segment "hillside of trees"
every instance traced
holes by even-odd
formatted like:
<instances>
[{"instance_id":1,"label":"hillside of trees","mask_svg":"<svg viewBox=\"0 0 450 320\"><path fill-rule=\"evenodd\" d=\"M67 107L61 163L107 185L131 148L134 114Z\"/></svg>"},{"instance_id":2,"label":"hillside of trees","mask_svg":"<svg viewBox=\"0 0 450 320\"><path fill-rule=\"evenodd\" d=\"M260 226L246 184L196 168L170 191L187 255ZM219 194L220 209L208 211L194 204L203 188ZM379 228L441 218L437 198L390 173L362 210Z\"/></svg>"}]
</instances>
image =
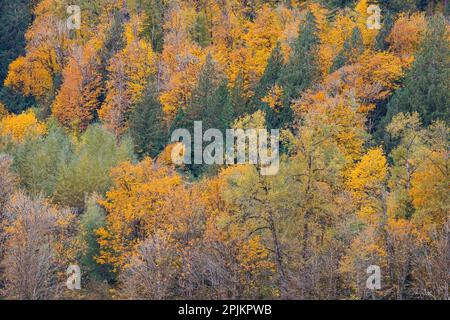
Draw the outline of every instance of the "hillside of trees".
<instances>
[{"instance_id":1,"label":"hillside of trees","mask_svg":"<svg viewBox=\"0 0 450 320\"><path fill-rule=\"evenodd\" d=\"M330 0L312 1L290 0L0 0L0 28L0 299L450 299L450 161L449 157L450 51L449 5L447 0ZM173 163L171 133L179 127L193 131L194 121L203 121L203 128L280 129L280 168L276 175L263 175L259 164L219 165ZM81 290L68 290L66 269L77 264L81 271ZM67 6L78 5L82 11L80 29L69 28ZM381 286L376 289L367 288L368 266L380 266ZM381 28L369 28L371 4L381 8Z\"/></svg>"}]
</instances>

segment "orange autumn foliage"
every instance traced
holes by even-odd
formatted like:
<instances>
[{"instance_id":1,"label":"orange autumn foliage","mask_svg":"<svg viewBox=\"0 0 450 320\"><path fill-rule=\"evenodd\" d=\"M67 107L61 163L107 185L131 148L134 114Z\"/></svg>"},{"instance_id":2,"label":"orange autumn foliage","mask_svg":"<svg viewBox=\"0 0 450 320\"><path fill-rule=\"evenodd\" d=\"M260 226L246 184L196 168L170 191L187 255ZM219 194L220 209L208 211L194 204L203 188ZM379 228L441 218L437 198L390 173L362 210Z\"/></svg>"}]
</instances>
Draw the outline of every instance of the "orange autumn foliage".
<instances>
[{"instance_id":1,"label":"orange autumn foliage","mask_svg":"<svg viewBox=\"0 0 450 320\"><path fill-rule=\"evenodd\" d=\"M149 42L140 38L140 33L142 29L142 17L138 16L133 16L131 20L125 25L124 37L126 38L126 45L124 49L112 57L108 66L109 76L106 86L107 92L105 102L99 111L99 117L108 129L113 130L118 136L126 130L127 126L126 119L133 106L140 101L148 82L150 76L155 73L154 55L151 45Z\"/></svg>"},{"instance_id":2,"label":"orange autumn foliage","mask_svg":"<svg viewBox=\"0 0 450 320\"><path fill-rule=\"evenodd\" d=\"M100 102L99 102L102 91L101 78L96 68L95 51L90 45L81 48L75 49L66 66L63 72L64 81L55 99L52 109L52 113L61 124L67 127L72 127L79 131L84 130L91 123L94 118L94 112L98 109Z\"/></svg>"},{"instance_id":3,"label":"orange autumn foliage","mask_svg":"<svg viewBox=\"0 0 450 320\"><path fill-rule=\"evenodd\" d=\"M391 31L386 40L390 45L391 50L405 61L405 63L410 64L414 59L414 55L420 44L427 29L427 22L423 13L416 13L411 15L401 14L396 21L391 30Z\"/></svg>"},{"instance_id":4,"label":"orange autumn foliage","mask_svg":"<svg viewBox=\"0 0 450 320\"><path fill-rule=\"evenodd\" d=\"M159 98L162 105L166 118L169 122L173 120L179 109L187 110L189 101L193 90L205 56L201 48L190 40L188 30L187 22L183 18L182 14L190 9L171 9L164 27L167 31L164 41L164 49L161 55L161 65L159 70L162 74L162 82L161 93Z\"/></svg>"}]
</instances>

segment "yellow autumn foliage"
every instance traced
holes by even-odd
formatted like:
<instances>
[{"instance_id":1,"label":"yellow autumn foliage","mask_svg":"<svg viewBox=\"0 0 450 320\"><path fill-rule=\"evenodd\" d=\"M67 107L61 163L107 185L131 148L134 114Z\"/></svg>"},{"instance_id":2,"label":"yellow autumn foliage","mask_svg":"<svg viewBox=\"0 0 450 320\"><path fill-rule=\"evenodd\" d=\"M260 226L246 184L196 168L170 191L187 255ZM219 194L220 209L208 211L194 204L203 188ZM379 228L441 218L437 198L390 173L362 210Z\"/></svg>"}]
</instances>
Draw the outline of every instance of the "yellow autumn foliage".
<instances>
[{"instance_id":1,"label":"yellow autumn foliage","mask_svg":"<svg viewBox=\"0 0 450 320\"><path fill-rule=\"evenodd\" d=\"M385 181L387 177L387 160L381 148L377 147L370 150L364 155L362 156L360 161L349 174L347 184L356 202L359 206L358 216L367 223L372 224L379 220L381 216L380 207L378 203L378 199L383 196Z\"/></svg>"},{"instance_id":2,"label":"yellow autumn foliage","mask_svg":"<svg viewBox=\"0 0 450 320\"><path fill-rule=\"evenodd\" d=\"M11 137L13 141L18 142L22 142L28 137L37 137L43 135L47 132L47 128L45 124L38 121L33 111L29 110L19 115L9 115L5 117L0 120L0 135L5 136Z\"/></svg>"},{"instance_id":3,"label":"yellow autumn foliage","mask_svg":"<svg viewBox=\"0 0 450 320\"><path fill-rule=\"evenodd\" d=\"M98 230L99 242L101 248L100 255L97 259L99 263L107 263L113 265L116 270L125 267L127 253L131 253L142 238L153 232L154 228L171 228L167 220L170 206L171 195L177 194L182 179L175 173L164 167L157 167L151 158L146 158L136 166L127 161L112 170L113 188L106 195L106 199L99 202L107 211L107 226Z\"/></svg>"}]
</instances>

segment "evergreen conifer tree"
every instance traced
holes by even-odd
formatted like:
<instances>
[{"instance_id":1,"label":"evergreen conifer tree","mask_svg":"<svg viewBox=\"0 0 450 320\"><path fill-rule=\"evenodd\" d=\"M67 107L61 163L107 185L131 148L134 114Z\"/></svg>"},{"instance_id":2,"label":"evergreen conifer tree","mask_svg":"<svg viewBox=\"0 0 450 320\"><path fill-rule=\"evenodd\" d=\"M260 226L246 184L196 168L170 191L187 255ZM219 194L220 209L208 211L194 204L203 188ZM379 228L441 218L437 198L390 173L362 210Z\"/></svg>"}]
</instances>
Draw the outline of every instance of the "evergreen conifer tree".
<instances>
[{"instance_id":1,"label":"evergreen conifer tree","mask_svg":"<svg viewBox=\"0 0 450 320\"><path fill-rule=\"evenodd\" d=\"M412 67L406 77L404 87L396 91L387 107L387 113L384 123L389 123L393 116L399 112L418 112L425 125L430 124L433 120L442 119L449 122L450 98L450 92L448 89L450 86L450 62L449 58L450 54L448 38L448 30L446 26L445 18L440 14L431 18L428 30L422 45L421 49L417 55Z\"/></svg>"},{"instance_id":2,"label":"evergreen conifer tree","mask_svg":"<svg viewBox=\"0 0 450 320\"><path fill-rule=\"evenodd\" d=\"M167 141L167 133L164 121L162 107L157 97L151 81L145 95L140 103L138 103L131 113L129 121L129 128L131 136L135 144L136 151L140 156L149 155L153 157L157 156L164 147Z\"/></svg>"}]
</instances>

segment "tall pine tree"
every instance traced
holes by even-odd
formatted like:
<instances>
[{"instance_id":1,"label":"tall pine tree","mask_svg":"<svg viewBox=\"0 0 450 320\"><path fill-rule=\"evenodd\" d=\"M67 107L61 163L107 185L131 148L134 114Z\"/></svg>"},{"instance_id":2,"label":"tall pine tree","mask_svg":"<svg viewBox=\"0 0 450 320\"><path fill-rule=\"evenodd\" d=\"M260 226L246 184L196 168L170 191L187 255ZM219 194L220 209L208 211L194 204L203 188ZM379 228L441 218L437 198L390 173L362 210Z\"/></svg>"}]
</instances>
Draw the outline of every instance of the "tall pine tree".
<instances>
[{"instance_id":1,"label":"tall pine tree","mask_svg":"<svg viewBox=\"0 0 450 320\"><path fill-rule=\"evenodd\" d=\"M393 15L391 11L387 11L384 16L382 27L377 35L376 40L376 49L383 51L387 50L389 48L389 44L386 41L386 39L390 33L394 24L394 19Z\"/></svg>"},{"instance_id":2,"label":"tall pine tree","mask_svg":"<svg viewBox=\"0 0 450 320\"><path fill-rule=\"evenodd\" d=\"M204 10L201 10L198 14L195 23L193 33L194 33L193 37L196 42L202 47L206 47L211 44L211 33L208 26L208 20L206 14Z\"/></svg>"},{"instance_id":3,"label":"tall pine tree","mask_svg":"<svg viewBox=\"0 0 450 320\"><path fill-rule=\"evenodd\" d=\"M351 36L344 42L343 48L336 57L330 70L330 72L334 72L348 63L354 62L358 57L358 56L364 52L364 45L361 30L357 26L353 28Z\"/></svg>"},{"instance_id":4,"label":"tall pine tree","mask_svg":"<svg viewBox=\"0 0 450 320\"><path fill-rule=\"evenodd\" d=\"M205 62L200 72L197 85L193 92L189 108L186 112L185 118L185 122L190 129L193 125L193 121L202 121L205 130L209 128L225 129L231 121L234 114L233 108L228 90L228 82L225 77L218 73L215 62L210 54L208 54Z\"/></svg>"},{"instance_id":5,"label":"tall pine tree","mask_svg":"<svg viewBox=\"0 0 450 320\"><path fill-rule=\"evenodd\" d=\"M314 81L318 79L320 75L320 70L317 58L317 49L319 44L318 29L315 17L311 11L307 11L305 22L300 24L299 35L287 64L283 69L280 79L280 83L283 89L283 110L277 120L272 123L273 126L280 127L287 125L292 121L292 112L289 106L293 100L299 97L302 92L310 87Z\"/></svg>"},{"instance_id":6,"label":"tall pine tree","mask_svg":"<svg viewBox=\"0 0 450 320\"><path fill-rule=\"evenodd\" d=\"M130 134L135 144L135 148L137 153L142 156L149 155L153 157L157 156L162 149L164 148L167 141L167 129L165 125L162 107L157 96L155 84L151 81L142 100L136 106L132 111L128 122Z\"/></svg>"},{"instance_id":7,"label":"tall pine tree","mask_svg":"<svg viewBox=\"0 0 450 320\"><path fill-rule=\"evenodd\" d=\"M245 93L244 85L244 81L243 76L241 71L234 81L233 85L230 91L230 98L235 117L239 117L245 114L251 113L253 110Z\"/></svg>"},{"instance_id":8,"label":"tall pine tree","mask_svg":"<svg viewBox=\"0 0 450 320\"><path fill-rule=\"evenodd\" d=\"M280 75L283 68L283 55L280 44L278 42L274 49L273 49L265 70L264 73L259 81L257 86L255 90L255 94L252 100L252 104L257 108L261 108L261 99L263 99L272 87L279 82Z\"/></svg>"},{"instance_id":9,"label":"tall pine tree","mask_svg":"<svg viewBox=\"0 0 450 320\"><path fill-rule=\"evenodd\" d=\"M152 44L153 50L157 52L162 52L164 41L164 19L167 9L167 5L164 0L144 0L143 6L146 17L144 24L144 29L142 33Z\"/></svg>"},{"instance_id":10,"label":"tall pine tree","mask_svg":"<svg viewBox=\"0 0 450 320\"><path fill-rule=\"evenodd\" d=\"M33 18L32 14L35 1L27 0L2 0L0 3L0 88L0 102L4 104L10 112L18 113L36 103L33 98L24 96L7 87L2 87L7 74L9 64L19 56L25 53L25 33Z\"/></svg>"},{"instance_id":11,"label":"tall pine tree","mask_svg":"<svg viewBox=\"0 0 450 320\"><path fill-rule=\"evenodd\" d=\"M281 48L279 44L273 49L273 50L269 59L264 73L260 80L256 89L252 104L255 106L255 109L260 109L264 111L266 115L266 122L269 128L275 128L277 125L279 113L272 109L269 105L264 99L270 91L272 89L279 83L281 74L283 70L284 66L284 59L283 54ZM284 109L280 112L286 112ZM289 113L289 110L286 111Z\"/></svg>"}]
</instances>

